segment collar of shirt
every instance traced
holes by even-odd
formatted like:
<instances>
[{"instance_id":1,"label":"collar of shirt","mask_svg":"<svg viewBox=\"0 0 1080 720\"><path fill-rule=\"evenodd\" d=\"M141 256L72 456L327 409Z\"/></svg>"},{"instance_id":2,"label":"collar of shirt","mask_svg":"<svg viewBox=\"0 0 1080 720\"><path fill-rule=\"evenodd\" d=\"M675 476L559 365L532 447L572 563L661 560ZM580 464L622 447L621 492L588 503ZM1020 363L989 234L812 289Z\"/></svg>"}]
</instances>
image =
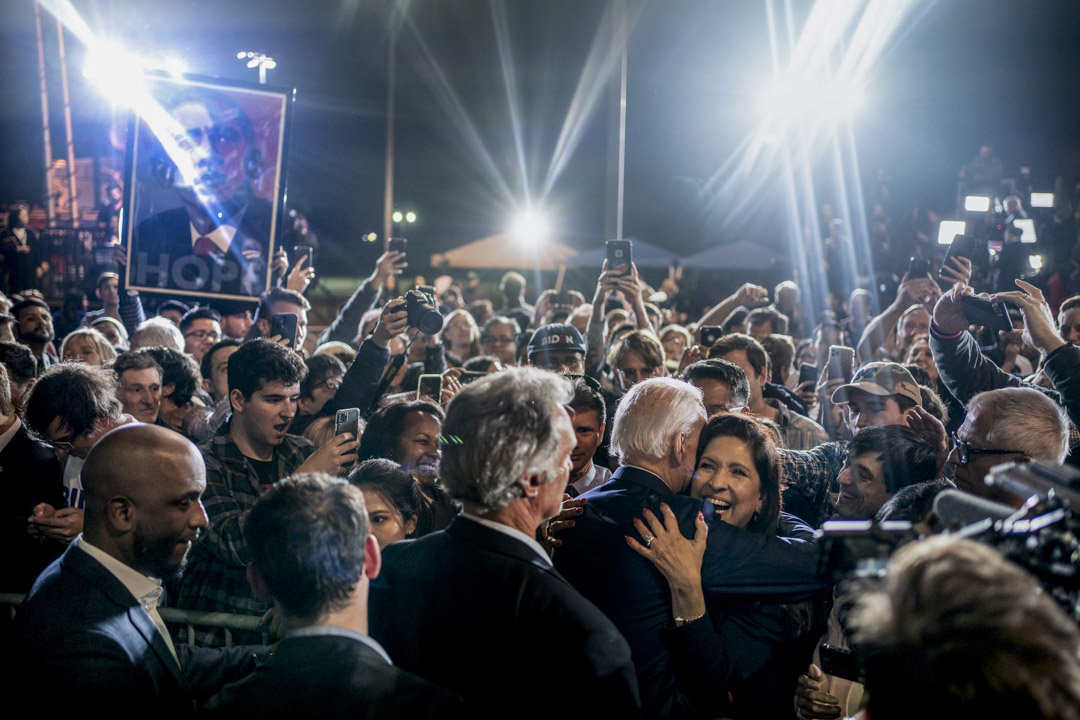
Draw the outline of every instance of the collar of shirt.
<instances>
[{"instance_id":1,"label":"collar of shirt","mask_svg":"<svg viewBox=\"0 0 1080 720\"><path fill-rule=\"evenodd\" d=\"M21 426L21 420L16 416L13 423L11 425L0 437L0 451L6 448Z\"/></svg>"},{"instance_id":2,"label":"collar of shirt","mask_svg":"<svg viewBox=\"0 0 1080 720\"><path fill-rule=\"evenodd\" d=\"M525 544L536 552L544 561L548 566L552 565L552 561L542 546L533 538L518 530L507 525L476 516L462 511L462 516L479 523L491 529L504 534Z\"/></svg>"},{"instance_id":3,"label":"collar of shirt","mask_svg":"<svg viewBox=\"0 0 1080 720\"><path fill-rule=\"evenodd\" d=\"M205 235L200 234L194 225L189 225L192 247L192 249L201 237L208 237L223 254L227 252L237 231L236 226L226 225L221 225Z\"/></svg>"},{"instance_id":4,"label":"collar of shirt","mask_svg":"<svg viewBox=\"0 0 1080 720\"><path fill-rule=\"evenodd\" d=\"M122 583L149 613L154 612L163 590L160 580L146 576L86 541L81 533L74 541L75 546L85 552L99 562Z\"/></svg>"},{"instance_id":5,"label":"collar of shirt","mask_svg":"<svg viewBox=\"0 0 1080 720\"><path fill-rule=\"evenodd\" d=\"M306 637L337 636L349 638L365 644L377 653L389 664L393 664L391 659L382 646L369 636L343 627L326 625L315 625L292 629L286 632L285 639L292 638Z\"/></svg>"},{"instance_id":6,"label":"collar of shirt","mask_svg":"<svg viewBox=\"0 0 1080 720\"><path fill-rule=\"evenodd\" d=\"M589 472L571 484L572 486L580 495L606 482L610 479L611 473L607 468L603 468L592 462Z\"/></svg>"}]
</instances>

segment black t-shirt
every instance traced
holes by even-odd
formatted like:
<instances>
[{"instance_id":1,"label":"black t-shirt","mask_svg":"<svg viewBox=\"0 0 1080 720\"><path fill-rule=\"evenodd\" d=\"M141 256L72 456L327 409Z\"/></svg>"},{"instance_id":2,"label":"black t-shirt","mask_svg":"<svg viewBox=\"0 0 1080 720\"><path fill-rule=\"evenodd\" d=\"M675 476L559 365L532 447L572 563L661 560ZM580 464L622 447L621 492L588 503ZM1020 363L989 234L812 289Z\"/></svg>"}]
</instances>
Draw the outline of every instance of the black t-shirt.
<instances>
[{"instance_id":1,"label":"black t-shirt","mask_svg":"<svg viewBox=\"0 0 1080 720\"><path fill-rule=\"evenodd\" d=\"M255 470L259 478L260 484L260 489L264 492L272 485L279 480L278 465L275 451L275 457L268 461L261 461L250 458L247 458Z\"/></svg>"}]
</instances>

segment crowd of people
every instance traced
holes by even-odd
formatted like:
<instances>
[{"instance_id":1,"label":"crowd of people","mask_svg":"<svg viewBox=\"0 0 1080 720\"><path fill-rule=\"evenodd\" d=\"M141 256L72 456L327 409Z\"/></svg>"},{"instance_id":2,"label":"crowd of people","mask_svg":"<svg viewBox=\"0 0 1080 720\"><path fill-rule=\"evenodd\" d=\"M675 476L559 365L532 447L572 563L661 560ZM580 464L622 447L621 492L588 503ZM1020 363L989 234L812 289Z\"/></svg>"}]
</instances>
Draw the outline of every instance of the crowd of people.
<instances>
[{"instance_id":1,"label":"crowd of people","mask_svg":"<svg viewBox=\"0 0 1080 720\"><path fill-rule=\"evenodd\" d=\"M405 253L387 250L326 329L308 334L310 268L275 255L276 285L252 304L159 302L154 317L116 271L100 275L95 311L82 300L55 310L31 287L2 302L0 340L0 474L6 481L2 591L27 594L11 622L0 627L13 664L10 692L82 709L133 703L172 715L455 717L823 718L1080 717L1080 636L1075 623L1025 571L988 546L957 537L933 506L942 492L961 493L1010 512L1034 503L985 478L1004 463L1064 463L1080 445L1080 295L1051 304L1046 277L1016 277L1000 288L980 257L953 257L918 276L899 268L895 298L880 311L865 287L815 315L792 279L769 288L747 283L696 316L679 309L677 283L649 288L632 264L623 272L603 268L590 295L558 287L531 294L521 273L507 272L492 298L475 279L390 292L407 266ZM910 523L904 542L875 583L841 583L822 567L820 529L831 520ZM225 633L220 623L196 626L193 636L162 621L159 606L262 618L263 630ZM984 290L1012 307L1012 330L989 331L967 316L968 301Z\"/></svg>"}]
</instances>

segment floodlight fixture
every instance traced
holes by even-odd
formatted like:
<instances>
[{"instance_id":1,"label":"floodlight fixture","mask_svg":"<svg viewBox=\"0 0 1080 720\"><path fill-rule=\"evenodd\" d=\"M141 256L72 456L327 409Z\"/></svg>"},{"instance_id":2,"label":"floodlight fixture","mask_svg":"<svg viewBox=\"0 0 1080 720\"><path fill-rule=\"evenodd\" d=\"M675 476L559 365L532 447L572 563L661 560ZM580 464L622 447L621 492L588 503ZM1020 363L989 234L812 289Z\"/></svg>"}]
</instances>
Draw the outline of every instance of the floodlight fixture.
<instances>
[{"instance_id":1,"label":"floodlight fixture","mask_svg":"<svg viewBox=\"0 0 1080 720\"><path fill-rule=\"evenodd\" d=\"M1042 270L1043 266L1043 259L1042 255L1038 254L1034 254L1029 257L1029 263L1032 269L1037 272Z\"/></svg>"},{"instance_id":2,"label":"floodlight fixture","mask_svg":"<svg viewBox=\"0 0 1080 720\"><path fill-rule=\"evenodd\" d=\"M1036 243L1037 240L1035 227L1033 219L1024 219L1023 218L1013 220L1013 226L1022 231L1021 240L1022 243Z\"/></svg>"},{"instance_id":3,"label":"floodlight fixture","mask_svg":"<svg viewBox=\"0 0 1080 720\"><path fill-rule=\"evenodd\" d=\"M990 207L990 197L984 196L969 195L965 197L965 210L968 212L987 212Z\"/></svg>"},{"instance_id":4,"label":"floodlight fixture","mask_svg":"<svg viewBox=\"0 0 1080 720\"><path fill-rule=\"evenodd\" d=\"M397 223L402 222L404 216L402 212L398 211L394 211L391 215L393 222Z\"/></svg>"},{"instance_id":5,"label":"floodlight fixture","mask_svg":"<svg viewBox=\"0 0 1080 720\"><path fill-rule=\"evenodd\" d=\"M1035 208L1052 208L1054 205L1054 193L1038 192L1032 192L1030 195L1030 207Z\"/></svg>"},{"instance_id":6,"label":"floodlight fixture","mask_svg":"<svg viewBox=\"0 0 1080 720\"><path fill-rule=\"evenodd\" d=\"M938 245L947 245L951 244L955 236L965 234L966 224L964 221L944 220L939 224Z\"/></svg>"},{"instance_id":7,"label":"floodlight fixture","mask_svg":"<svg viewBox=\"0 0 1080 720\"><path fill-rule=\"evenodd\" d=\"M409 223L414 223L417 219L416 213L411 211L405 213L405 221Z\"/></svg>"}]
</instances>

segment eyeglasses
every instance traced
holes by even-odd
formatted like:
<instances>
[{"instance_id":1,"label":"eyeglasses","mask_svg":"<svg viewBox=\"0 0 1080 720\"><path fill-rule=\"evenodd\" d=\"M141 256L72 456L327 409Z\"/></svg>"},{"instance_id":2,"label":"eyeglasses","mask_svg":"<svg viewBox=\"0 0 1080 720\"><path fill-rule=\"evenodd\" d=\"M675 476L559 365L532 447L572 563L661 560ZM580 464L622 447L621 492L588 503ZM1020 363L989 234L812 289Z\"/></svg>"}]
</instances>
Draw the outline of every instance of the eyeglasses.
<instances>
[{"instance_id":1,"label":"eyeglasses","mask_svg":"<svg viewBox=\"0 0 1080 720\"><path fill-rule=\"evenodd\" d=\"M1014 450L992 449L974 448L964 441L959 439L955 431L950 434L961 464L967 464L971 456L976 455L993 455L1024 454L1023 451Z\"/></svg>"},{"instance_id":2,"label":"eyeglasses","mask_svg":"<svg viewBox=\"0 0 1080 720\"><path fill-rule=\"evenodd\" d=\"M341 385L341 378L332 378L315 384L312 386L312 390L324 387L335 391L339 389Z\"/></svg>"},{"instance_id":3,"label":"eyeglasses","mask_svg":"<svg viewBox=\"0 0 1080 720\"><path fill-rule=\"evenodd\" d=\"M219 332L203 330L195 330L197 331L192 331L184 335L185 338L193 337L201 341L208 339L216 343L222 336Z\"/></svg>"},{"instance_id":4,"label":"eyeglasses","mask_svg":"<svg viewBox=\"0 0 1080 720\"><path fill-rule=\"evenodd\" d=\"M483 342L492 344L501 345L514 343L515 339L513 336L505 337L487 335L483 337Z\"/></svg>"}]
</instances>

